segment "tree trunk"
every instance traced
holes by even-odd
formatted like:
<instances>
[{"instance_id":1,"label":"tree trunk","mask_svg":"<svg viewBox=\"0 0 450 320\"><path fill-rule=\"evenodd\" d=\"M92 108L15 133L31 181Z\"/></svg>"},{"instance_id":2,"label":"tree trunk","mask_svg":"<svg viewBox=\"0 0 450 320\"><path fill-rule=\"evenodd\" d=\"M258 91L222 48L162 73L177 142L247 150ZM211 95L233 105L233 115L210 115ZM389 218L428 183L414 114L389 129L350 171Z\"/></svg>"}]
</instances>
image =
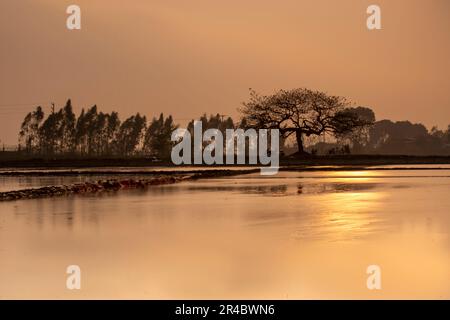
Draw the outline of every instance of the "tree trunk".
<instances>
[{"instance_id":1,"label":"tree trunk","mask_svg":"<svg viewBox=\"0 0 450 320\"><path fill-rule=\"evenodd\" d=\"M296 137L298 148L298 152L299 154L303 154L305 153L303 145L302 135L302 131L301 130L297 130L296 133Z\"/></svg>"}]
</instances>

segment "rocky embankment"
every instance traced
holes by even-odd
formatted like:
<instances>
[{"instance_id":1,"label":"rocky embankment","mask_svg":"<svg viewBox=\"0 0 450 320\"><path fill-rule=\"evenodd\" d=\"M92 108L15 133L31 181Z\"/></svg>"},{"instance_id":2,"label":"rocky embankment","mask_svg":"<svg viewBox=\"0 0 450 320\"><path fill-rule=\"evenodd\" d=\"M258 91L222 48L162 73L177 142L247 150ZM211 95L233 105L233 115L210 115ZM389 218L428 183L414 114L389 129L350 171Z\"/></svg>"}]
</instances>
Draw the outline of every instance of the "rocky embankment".
<instances>
[{"instance_id":1,"label":"rocky embankment","mask_svg":"<svg viewBox=\"0 0 450 320\"><path fill-rule=\"evenodd\" d=\"M259 169L245 169L241 170L211 170L177 171L163 173L139 172L130 171L124 172L107 172L109 175L130 174L142 176L148 175L146 178L138 179L108 179L89 182L66 185L52 186L4 192L0 192L0 202L7 201L42 198L81 194L108 192L118 191L124 189L143 189L152 186L167 184L171 184L187 180L195 180L207 178L215 178L232 176L259 172ZM86 172L47 172L45 171L28 173L27 172L1 172L0 176L4 175L9 176L13 175L24 176L39 176L43 175L50 176L63 176L67 174L74 175L86 175ZM95 174L105 174L105 172L99 172ZM90 175L94 172L88 172Z\"/></svg>"},{"instance_id":2,"label":"rocky embankment","mask_svg":"<svg viewBox=\"0 0 450 320\"><path fill-rule=\"evenodd\" d=\"M32 199L77 194L81 194L107 192L116 191L123 189L143 189L152 186L166 184L172 184L183 180L187 177L181 176L159 176L161 177L156 177L141 179L129 179L121 180L115 179L101 180L94 182L88 182L68 185L54 186L47 186L39 188L25 189L16 191L0 192L0 201L6 201L26 199Z\"/></svg>"}]
</instances>

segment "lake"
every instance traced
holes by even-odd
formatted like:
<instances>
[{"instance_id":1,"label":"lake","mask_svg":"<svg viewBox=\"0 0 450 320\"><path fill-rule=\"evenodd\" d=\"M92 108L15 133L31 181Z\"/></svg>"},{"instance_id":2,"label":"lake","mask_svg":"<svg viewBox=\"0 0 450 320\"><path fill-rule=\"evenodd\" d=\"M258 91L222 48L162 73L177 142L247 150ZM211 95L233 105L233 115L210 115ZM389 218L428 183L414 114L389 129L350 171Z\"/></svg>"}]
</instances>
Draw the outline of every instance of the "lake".
<instances>
[{"instance_id":1,"label":"lake","mask_svg":"<svg viewBox=\"0 0 450 320\"><path fill-rule=\"evenodd\" d=\"M437 166L440 170L420 165L409 169L397 165L386 170L282 172L275 176L245 175L185 182L177 184L152 187L146 190L125 190L117 193L61 197L0 203L0 298L63 299L119 298L154 299L390 299L399 298L450 299L450 166ZM85 176L47 177L12 177L0 176L0 191L27 187L78 182L93 179ZM66 267L77 264L81 269L81 290L67 290L66 285ZM381 290L369 290L366 285L368 265L378 265L381 271Z\"/></svg>"}]
</instances>

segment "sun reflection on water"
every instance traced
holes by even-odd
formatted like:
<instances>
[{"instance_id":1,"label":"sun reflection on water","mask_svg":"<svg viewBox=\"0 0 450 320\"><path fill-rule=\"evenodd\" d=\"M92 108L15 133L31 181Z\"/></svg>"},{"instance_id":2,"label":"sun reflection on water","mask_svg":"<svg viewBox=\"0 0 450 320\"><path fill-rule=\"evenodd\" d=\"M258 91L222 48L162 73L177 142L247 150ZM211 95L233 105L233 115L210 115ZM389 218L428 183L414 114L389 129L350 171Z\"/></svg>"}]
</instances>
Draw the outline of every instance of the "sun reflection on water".
<instances>
[{"instance_id":1,"label":"sun reflection on water","mask_svg":"<svg viewBox=\"0 0 450 320\"><path fill-rule=\"evenodd\" d=\"M379 175L368 171L348 171L344 172L329 172L321 184L315 184L316 187L323 184L324 188L332 192L320 193L315 196L320 196L320 202L317 203L318 209L315 223L300 227L295 233L294 238L312 238L328 241L345 241L364 238L376 233L386 227L384 220L380 214L380 206L385 194L378 188L374 178ZM303 186L300 190L307 189Z\"/></svg>"}]
</instances>

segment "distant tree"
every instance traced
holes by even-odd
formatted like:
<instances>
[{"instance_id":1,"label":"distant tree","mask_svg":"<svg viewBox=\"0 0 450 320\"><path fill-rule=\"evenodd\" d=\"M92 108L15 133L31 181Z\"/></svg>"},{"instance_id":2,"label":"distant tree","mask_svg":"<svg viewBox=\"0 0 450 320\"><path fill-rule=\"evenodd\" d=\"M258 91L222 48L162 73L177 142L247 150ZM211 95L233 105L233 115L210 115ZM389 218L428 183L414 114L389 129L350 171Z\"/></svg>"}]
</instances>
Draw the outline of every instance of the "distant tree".
<instances>
[{"instance_id":1,"label":"distant tree","mask_svg":"<svg viewBox=\"0 0 450 320\"><path fill-rule=\"evenodd\" d=\"M75 150L76 144L75 138L76 134L75 133L76 117L73 111L72 105L71 104L71 100L69 99L64 107L61 111L61 124L59 128L59 132L58 133L61 140L61 151L65 153L73 153Z\"/></svg>"},{"instance_id":2,"label":"distant tree","mask_svg":"<svg viewBox=\"0 0 450 320\"><path fill-rule=\"evenodd\" d=\"M425 126L421 124L413 124L408 121L403 121L393 122L389 120L382 120L377 122L370 128L369 133L370 138L368 146L369 151L382 154L382 153L391 154L407 154L413 152L413 150L418 148L414 145L420 137L424 138L429 135Z\"/></svg>"},{"instance_id":3,"label":"distant tree","mask_svg":"<svg viewBox=\"0 0 450 320\"><path fill-rule=\"evenodd\" d=\"M450 148L450 125L448 125L447 129L444 134L443 140L444 144L449 146Z\"/></svg>"},{"instance_id":4,"label":"distant tree","mask_svg":"<svg viewBox=\"0 0 450 320\"><path fill-rule=\"evenodd\" d=\"M52 111L47 118L39 128L40 144L42 152L46 155L52 156L56 154L61 150L62 146L62 141L63 137L61 136L63 121L63 112L60 110L57 112Z\"/></svg>"},{"instance_id":5,"label":"distant tree","mask_svg":"<svg viewBox=\"0 0 450 320\"><path fill-rule=\"evenodd\" d=\"M105 146L106 146L105 150L105 154L108 155L112 155L114 151L113 146L113 144L116 139L120 126L120 120L117 112L112 112L111 114L107 114L107 126L105 132Z\"/></svg>"},{"instance_id":6,"label":"distant tree","mask_svg":"<svg viewBox=\"0 0 450 320\"><path fill-rule=\"evenodd\" d=\"M23 144L25 149L27 153L35 153L39 148L40 143L39 142L39 127L44 117L44 113L39 105L35 111L28 113L22 123L21 128L19 135L19 140L20 144Z\"/></svg>"},{"instance_id":7,"label":"distant tree","mask_svg":"<svg viewBox=\"0 0 450 320\"><path fill-rule=\"evenodd\" d=\"M202 128L203 132L209 129L216 129L220 130L225 135L226 129L233 129L235 126L232 118L230 117L224 118L222 115L218 114L214 115L210 114L208 118L207 114L203 114L197 121L201 121L202 123ZM195 120L191 120L188 124L187 129L192 133L193 133L194 123Z\"/></svg>"},{"instance_id":8,"label":"distant tree","mask_svg":"<svg viewBox=\"0 0 450 320\"><path fill-rule=\"evenodd\" d=\"M354 108L346 108L347 112L354 113L356 117L365 121L368 125L363 126L359 126L350 131L345 132L342 134L336 134L339 144L345 147L345 151L349 151L347 152L350 153L350 147L352 153L361 153L368 144L370 138L369 131L371 127L371 124L375 123L375 114L372 109L365 107L358 107Z\"/></svg>"},{"instance_id":9,"label":"distant tree","mask_svg":"<svg viewBox=\"0 0 450 320\"><path fill-rule=\"evenodd\" d=\"M75 139L77 148L81 155L89 155L91 156L95 154L97 145L96 142L98 130L97 129L97 119L98 115L97 111L97 107L98 106L94 105L86 111L83 108L76 122L76 128Z\"/></svg>"},{"instance_id":10,"label":"distant tree","mask_svg":"<svg viewBox=\"0 0 450 320\"><path fill-rule=\"evenodd\" d=\"M98 113L96 104L85 112L83 108L76 122L76 131L75 136L77 150L82 155L98 156L113 155L115 151L115 146L120 125L120 120L117 112L113 112L110 114Z\"/></svg>"},{"instance_id":11,"label":"distant tree","mask_svg":"<svg viewBox=\"0 0 450 320\"><path fill-rule=\"evenodd\" d=\"M294 134L297 142L298 150L299 154L306 153L304 149L303 136L319 135L329 133L336 135L341 135L352 131L358 128L368 126L371 122L358 116L358 114L349 109L349 104L345 98L337 96L331 96L319 91L314 91L307 89L302 88L290 90L281 90L272 95L266 96L261 96L251 89L250 96L250 100L244 103L240 111L248 127L256 128L279 129L282 136L286 138Z\"/></svg>"},{"instance_id":12,"label":"distant tree","mask_svg":"<svg viewBox=\"0 0 450 320\"><path fill-rule=\"evenodd\" d=\"M367 153L388 154L430 155L439 155L450 154L450 145L446 142L447 132L442 131L434 127L429 132L423 124L414 124L408 121L403 121L393 122L389 120L383 120L375 123L369 130L369 142L365 148Z\"/></svg>"},{"instance_id":13,"label":"distant tree","mask_svg":"<svg viewBox=\"0 0 450 320\"><path fill-rule=\"evenodd\" d=\"M187 129L193 136L194 132L194 121L201 121L202 125L202 134L209 129L218 129L223 135L225 137L226 133L226 129L234 129L235 125L233 119L230 117L224 118L224 116L219 114L214 115L212 114L208 116L207 114L203 114L198 120L191 120L188 124ZM206 141L203 141L203 147L210 143ZM226 141L224 138L223 144L225 150L226 145ZM193 144L192 146L192 150L191 154L193 154Z\"/></svg>"},{"instance_id":14,"label":"distant tree","mask_svg":"<svg viewBox=\"0 0 450 320\"><path fill-rule=\"evenodd\" d=\"M445 134L442 130L439 130L437 126L433 126L430 131L429 134L437 139L442 140L444 138Z\"/></svg>"},{"instance_id":15,"label":"distant tree","mask_svg":"<svg viewBox=\"0 0 450 320\"><path fill-rule=\"evenodd\" d=\"M95 155L98 151L98 142L97 135L99 131L98 124L98 118L97 105L94 106L87 110L84 118L85 134L85 140L87 143L87 152L89 156Z\"/></svg>"},{"instance_id":16,"label":"distant tree","mask_svg":"<svg viewBox=\"0 0 450 320\"><path fill-rule=\"evenodd\" d=\"M117 136L116 143L117 150L121 155L125 156L129 156L135 154L140 143L142 138L143 132L146 126L146 117L144 116L142 117L138 112L136 115L132 116L127 119L121 124Z\"/></svg>"},{"instance_id":17,"label":"distant tree","mask_svg":"<svg viewBox=\"0 0 450 320\"><path fill-rule=\"evenodd\" d=\"M83 108L76 122L75 137L75 145L76 143L77 152L81 155L85 155L87 152L87 129L85 112L84 108Z\"/></svg>"},{"instance_id":18,"label":"distant tree","mask_svg":"<svg viewBox=\"0 0 450 320\"><path fill-rule=\"evenodd\" d=\"M171 150L173 145L171 138L172 132L178 128L174 123L172 116L164 118L163 112L158 119L154 118L152 120L146 131L144 139L144 144L143 148L145 153L153 155L162 159L166 159L170 157Z\"/></svg>"}]
</instances>

